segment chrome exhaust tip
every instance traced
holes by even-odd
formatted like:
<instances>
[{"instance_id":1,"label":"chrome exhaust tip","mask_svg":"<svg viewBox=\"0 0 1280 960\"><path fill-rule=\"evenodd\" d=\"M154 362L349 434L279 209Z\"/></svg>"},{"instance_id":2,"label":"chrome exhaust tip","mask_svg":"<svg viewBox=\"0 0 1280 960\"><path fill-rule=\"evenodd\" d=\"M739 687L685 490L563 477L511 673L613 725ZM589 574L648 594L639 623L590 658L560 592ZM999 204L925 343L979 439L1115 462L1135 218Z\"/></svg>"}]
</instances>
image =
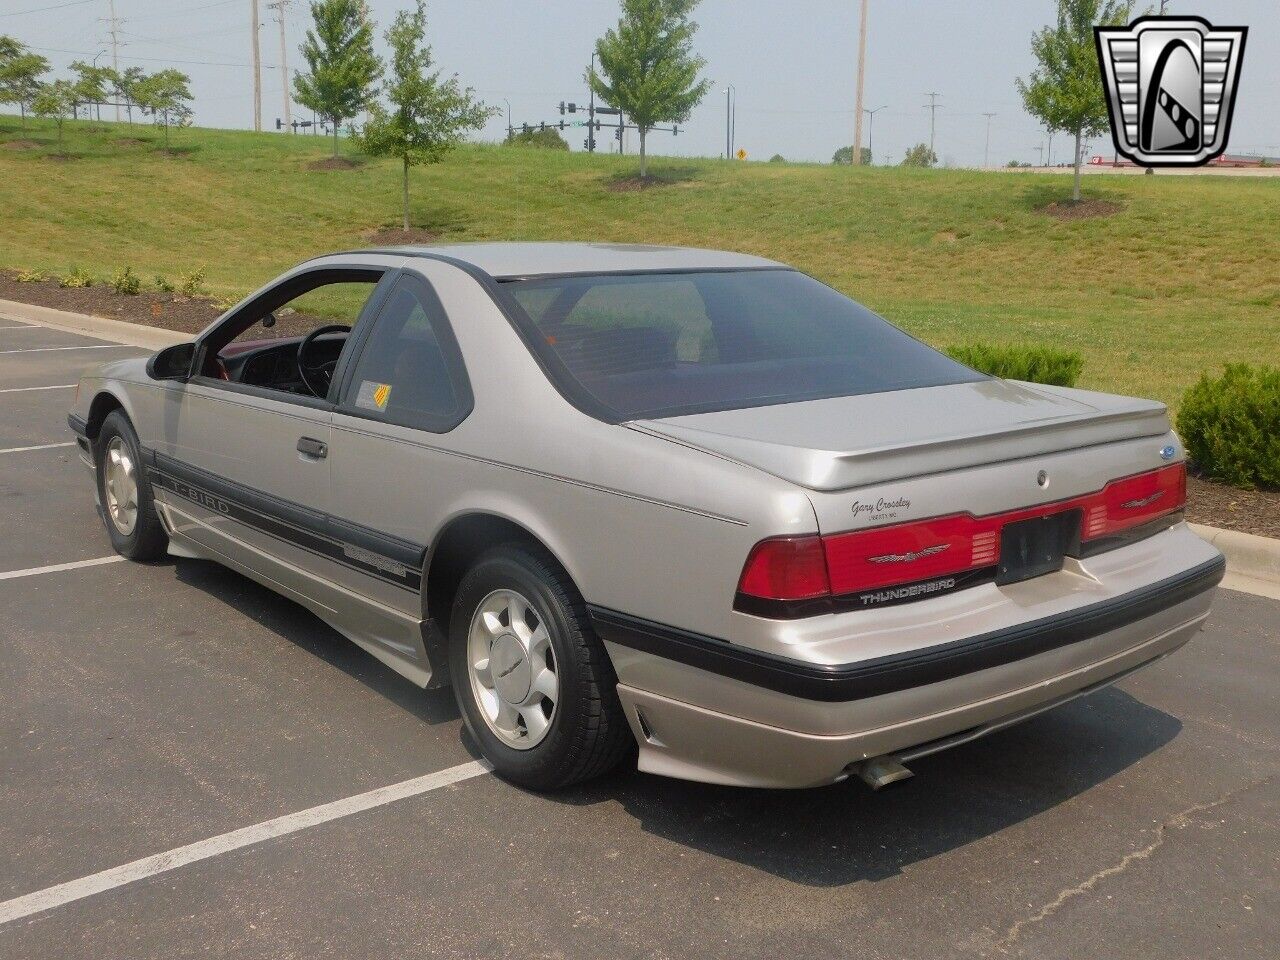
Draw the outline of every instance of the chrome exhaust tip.
<instances>
[{"instance_id":1,"label":"chrome exhaust tip","mask_svg":"<svg viewBox=\"0 0 1280 960\"><path fill-rule=\"evenodd\" d=\"M886 755L869 759L854 765L854 770L862 781L874 790L878 791L893 784L913 777L913 773L893 756Z\"/></svg>"}]
</instances>

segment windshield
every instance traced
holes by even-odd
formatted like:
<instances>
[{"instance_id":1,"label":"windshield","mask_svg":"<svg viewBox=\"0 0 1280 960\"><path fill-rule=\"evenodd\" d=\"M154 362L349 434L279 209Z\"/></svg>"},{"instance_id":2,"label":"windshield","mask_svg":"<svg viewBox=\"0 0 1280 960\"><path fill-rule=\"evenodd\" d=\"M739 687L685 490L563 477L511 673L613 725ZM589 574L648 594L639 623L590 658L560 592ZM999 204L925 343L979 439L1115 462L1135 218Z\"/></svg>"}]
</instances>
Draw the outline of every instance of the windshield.
<instances>
[{"instance_id":1,"label":"windshield","mask_svg":"<svg viewBox=\"0 0 1280 960\"><path fill-rule=\"evenodd\" d=\"M982 376L916 340L833 289L795 270L762 270L622 275L573 276L507 281L505 286L536 329L535 347L559 361L545 364L564 392L618 420L659 417L984 380Z\"/></svg>"}]
</instances>

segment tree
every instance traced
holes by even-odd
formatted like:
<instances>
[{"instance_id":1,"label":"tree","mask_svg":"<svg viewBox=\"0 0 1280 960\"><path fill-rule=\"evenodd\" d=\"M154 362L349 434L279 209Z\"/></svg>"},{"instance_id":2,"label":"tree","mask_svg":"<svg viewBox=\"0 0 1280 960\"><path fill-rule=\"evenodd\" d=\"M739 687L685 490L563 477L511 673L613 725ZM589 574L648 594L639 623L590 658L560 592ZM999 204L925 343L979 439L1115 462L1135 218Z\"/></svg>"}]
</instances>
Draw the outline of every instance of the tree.
<instances>
[{"instance_id":1,"label":"tree","mask_svg":"<svg viewBox=\"0 0 1280 960\"><path fill-rule=\"evenodd\" d=\"M632 120L637 128L640 141L640 177L647 177L646 135L659 122L681 123L687 120L692 110L704 97L710 87L710 80L697 78L706 61L692 53L692 38L698 26L689 18L699 0L622 0L622 15L615 29L611 29L595 44L601 71L589 70L586 78L593 92Z\"/></svg>"},{"instance_id":2,"label":"tree","mask_svg":"<svg viewBox=\"0 0 1280 960\"><path fill-rule=\"evenodd\" d=\"M832 159L832 163L838 165L851 165L853 153L852 145L839 148L834 152ZM869 147L861 147L861 164L865 166L871 165L872 161L872 154Z\"/></svg>"},{"instance_id":3,"label":"tree","mask_svg":"<svg viewBox=\"0 0 1280 960\"><path fill-rule=\"evenodd\" d=\"M69 81L60 79L49 83L42 83L31 103L33 113L40 117L53 120L57 128L59 146L63 145L63 130L65 121L74 114L76 103L76 95L75 86Z\"/></svg>"},{"instance_id":4,"label":"tree","mask_svg":"<svg viewBox=\"0 0 1280 960\"><path fill-rule=\"evenodd\" d=\"M937 164L938 160L936 153L926 144L921 143L907 150L901 166L929 168Z\"/></svg>"},{"instance_id":5,"label":"tree","mask_svg":"<svg viewBox=\"0 0 1280 960\"><path fill-rule=\"evenodd\" d=\"M309 72L294 72L294 99L332 123L334 157L338 155L338 135L342 121L353 118L369 106L376 92L375 87L382 74L382 64L373 52L373 27L363 0L315 0L309 5L315 26L308 30L301 51Z\"/></svg>"},{"instance_id":6,"label":"tree","mask_svg":"<svg viewBox=\"0 0 1280 960\"><path fill-rule=\"evenodd\" d=\"M769 163L785 163L786 161L785 157L780 154L776 153L769 158Z\"/></svg>"},{"instance_id":7,"label":"tree","mask_svg":"<svg viewBox=\"0 0 1280 960\"><path fill-rule=\"evenodd\" d=\"M409 171L411 166L439 162L462 138L465 131L480 128L492 113L491 109L475 99L471 88L461 89L456 75L443 80L439 71L431 72L432 62L431 47L425 43L426 18L424 0L418 0L414 11L400 11L385 36L391 51L392 77L385 90L392 109L387 110L377 103L370 105L371 117L356 140L361 150L375 156L390 156L400 159L402 167L402 228L410 230Z\"/></svg>"},{"instance_id":8,"label":"tree","mask_svg":"<svg viewBox=\"0 0 1280 960\"><path fill-rule=\"evenodd\" d=\"M1027 111L1039 119L1050 129L1073 133L1075 140L1074 177L1072 201L1079 202L1081 195L1082 142L1087 137L1099 136L1109 128L1109 118L1092 27L1122 25L1132 18L1134 0L1058 0L1056 26L1047 26L1032 36L1032 52L1039 64L1028 79L1015 81Z\"/></svg>"},{"instance_id":9,"label":"tree","mask_svg":"<svg viewBox=\"0 0 1280 960\"><path fill-rule=\"evenodd\" d=\"M189 104L192 98L189 88L190 78L176 69L166 69L145 77L136 84L134 94L143 112L153 115L156 123L163 126L166 150L169 148L169 130L172 123L184 127L190 123L192 112Z\"/></svg>"},{"instance_id":10,"label":"tree","mask_svg":"<svg viewBox=\"0 0 1280 960\"><path fill-rule=\"evenodd\" d=\"M0 103L13 103L19 106L24 128L27 107L31 104L41 87L41 78L49 69L48 59L30 52L23 44L11 37L0 35Z\"/></svg>"},{"instance_id":11,"label":"tree","mask_svg":"<svg viewBox=\"0 0 1280 960\"><path fill-rule=\"evenodd\" d=\"M113 79L113 94L125 103L129 126L132 126L132 108L138 104L137 91L140 85L147 77L141 67L130 67L120 73L115 73Z\"/></svg>"},{"instance_id":12,"label":"tree","mask_svg":"<svg viewBox=\"0 0 1280 960\"><path fill-rule=\"evenodd\" d=\"M518 130L513 130L504 141L504 145L529 147L568 151L570 146L556 129L548 128L526 128Z\"/></svg>"},{"instance_id":13,"label":"tree","mask_svg":"<svg viewBox=\"0 0 1280 960\"><path fill-rule=\"evenodd\" d=\"M90 106L106 101L109 89L113 88L116 78L115 71L108 67L100 67L80 61L73 61L70 68L76 76L74 83L77 102Z\"/></svg>"}]
</instances>

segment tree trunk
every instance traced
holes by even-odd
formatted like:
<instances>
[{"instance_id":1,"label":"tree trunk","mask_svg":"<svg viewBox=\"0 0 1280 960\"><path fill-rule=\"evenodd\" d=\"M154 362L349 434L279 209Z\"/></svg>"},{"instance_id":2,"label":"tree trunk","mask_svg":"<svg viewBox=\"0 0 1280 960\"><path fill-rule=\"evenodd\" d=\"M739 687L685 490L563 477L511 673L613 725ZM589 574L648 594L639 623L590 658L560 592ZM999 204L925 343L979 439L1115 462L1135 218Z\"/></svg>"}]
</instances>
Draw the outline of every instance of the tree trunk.
<instances>
[{"instance_id":1,"label":"tree trunk","mask_svg":"<svg viewBox=\"0 0 1280 960\"><path fill-rule=\"evenodd\" d=\"M407 233L410 228L409 191L409 165L408 156L402 157L402 211L403 229Z\"/></svg>"},{"instance_id":2,"label":"tree trunk","mask_svg":"<svg viewBox=\"0 0 1280 960\"><path fill-rule=\"evenodd\" d=\"M332 118L333 128L333 157L337 158L339 154L338 145L338 118Z\"/></svg>"},{"instance_id":3,"label":"tree trunk","mask_svg":"<svg viewBox=\"0 0 1280 960\"><path fill-rule=\"evenodd\" d=\"M25 130L25 102L20 100L21 127Z\"/></svg>"},{"instance_id":4,"label":"tree trunk","mask_svg":"<svg viewBox=\"0 0 1280 960\"><path fill-rule=\"evenodd\" d=\"M641 126L638 131L639 135L640 175L641 179L645 179L647 175L646 138L647 128Z\"/></svg>"},{"instance_id":5,"label":"tree trunk","mask_svg":"<svg viewBox=\"0 0 1280 960\"><path fill-rule=\"evenodd\" d=\"M166 110L163 115L163 121L166 151L168 151L170 146L169 135L169 129L168 114Z\"/></svg>"},{"instance_id":6,"label":"tree trunk","mask_svg":"<svg viewBox=\"0 0 1280 960\"><path fill-rule=\"evenodd\" d=\"M1072 199L1073 203L1078 203L1081 199L1082 154L1082 131L1078 128L1075 133L1074 183L1073 188L1073 195Z\"/></svg>"}]
</instances>

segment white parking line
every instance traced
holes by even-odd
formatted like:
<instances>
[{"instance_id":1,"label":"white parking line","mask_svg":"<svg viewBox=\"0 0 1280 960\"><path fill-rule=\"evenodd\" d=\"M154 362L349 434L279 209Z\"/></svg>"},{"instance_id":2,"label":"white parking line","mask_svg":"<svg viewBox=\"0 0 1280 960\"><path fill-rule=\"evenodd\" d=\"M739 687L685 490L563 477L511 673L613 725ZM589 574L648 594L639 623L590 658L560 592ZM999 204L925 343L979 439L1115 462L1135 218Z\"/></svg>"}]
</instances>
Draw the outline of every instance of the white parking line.
<instances>
[{"instance_id":1,"label":"white parking line","mask_svg":"<svg viewBox=\"0 0 1280 960\"><path fill-rule=\"evenodd\" d=\"M123 348L136 349L127 344L99 344L95 345L71 346L31 348L0 350L0 354L13 354L39 352L100 349L119 349Z\"/></svg>"},{"instance_id":2,"label":"white parking line","mask_svg":"<svg viewBox=\"0 0 1280 960\"><path fill-rule=\"evenodd\" d=\"M0 449L0 454L26 452L74 446L75 442L61 442L57 443L29 446Z\"/></svg>"},{"instance_id":3,"label":"white parking line","mask_svg":"<svg viewBox=\"0 0 1280 960\"><path fill-rule=\"evenodd\" d=\"M10 330L33 329L46 329L33 324L17 324L19 325L5 326L0 326L0 330Z\"/></svg>"},{"instance_id":4,"label":"white parking line","mask_svg":"<svg viewBox=\"0 0 1280 960\"><path fill-rule=\"evenodd\" d=\"M457 783L490 772L492 767L484 761L471 761L444 770L289 814L184 846L0 903L0 925L18 919L229 852Z\"/></svg>"},{"instance_id":5,"label":"white parking line","mask_svg":"<svg viewBox=\"0 0 1280 960\"><path fill-rule=\"evenodd\" d=\"M118 555L111 556L24 569L0 572L0 580L15 579L112 563L124 560L124 556Z\"/></svg>"},{"instance_id":6,"label":"white parking line","mask_svg":"<svg viewBox=\"0 0 1280 960\"><path fill-rule=\"evenodd\" d=\"M64 389L69 389L75 387L75 384L67 384L63 385L57 385L41 386L18 388L4 388L0 389L0 393L25 392Z\"/></svg>"}]
</instances>

